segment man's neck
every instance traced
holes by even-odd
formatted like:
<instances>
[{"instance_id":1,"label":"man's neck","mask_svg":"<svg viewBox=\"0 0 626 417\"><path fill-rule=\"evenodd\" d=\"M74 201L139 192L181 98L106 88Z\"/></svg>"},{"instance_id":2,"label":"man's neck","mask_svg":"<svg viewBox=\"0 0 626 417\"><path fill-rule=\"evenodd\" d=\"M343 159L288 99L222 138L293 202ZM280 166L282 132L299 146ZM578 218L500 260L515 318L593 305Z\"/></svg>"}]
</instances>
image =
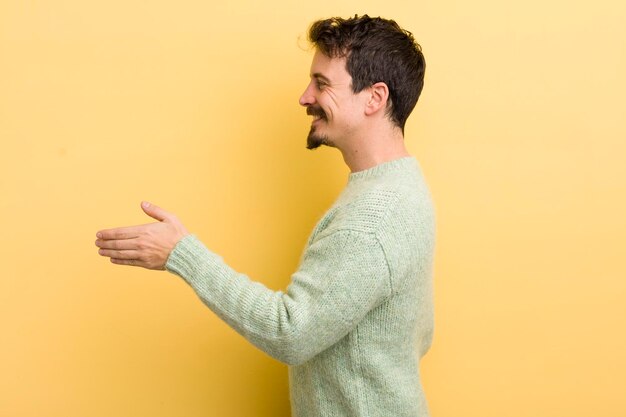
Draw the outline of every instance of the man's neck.
<instances>
[{"instance_id":1,"label":"man's neck","mask_svg":"<svg viewBox=\"0 0 626 417\"><path fill-rule=\"evenodd\" d=\"M392 129L394 130L383 132L371 132L366 136L350 142L344 149L340 149L346 164L353 173L371 168L380 164L404 157L410 156L404 143L404 139L400 129Z\"/></svg>"}]
</instances>

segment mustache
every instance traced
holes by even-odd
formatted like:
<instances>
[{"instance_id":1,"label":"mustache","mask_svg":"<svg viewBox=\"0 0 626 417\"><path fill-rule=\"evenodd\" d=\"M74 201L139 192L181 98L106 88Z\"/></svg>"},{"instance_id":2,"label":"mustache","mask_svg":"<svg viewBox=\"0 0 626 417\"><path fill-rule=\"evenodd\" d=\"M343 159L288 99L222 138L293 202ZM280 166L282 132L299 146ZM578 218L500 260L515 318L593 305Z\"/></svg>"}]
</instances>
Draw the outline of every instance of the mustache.
<instances>
[{"instance_id":1,"label":"mustache","mask_svg":"<svg viewBox=\"0 0 626 417\"><path fill-rule=\"evenodd\" d=\"M309 106L306 111L307 115L315 116L320 117L325 120L326 116L325 112L320 108L322 107L313 106Z\"/></svg>"}]
</instances>

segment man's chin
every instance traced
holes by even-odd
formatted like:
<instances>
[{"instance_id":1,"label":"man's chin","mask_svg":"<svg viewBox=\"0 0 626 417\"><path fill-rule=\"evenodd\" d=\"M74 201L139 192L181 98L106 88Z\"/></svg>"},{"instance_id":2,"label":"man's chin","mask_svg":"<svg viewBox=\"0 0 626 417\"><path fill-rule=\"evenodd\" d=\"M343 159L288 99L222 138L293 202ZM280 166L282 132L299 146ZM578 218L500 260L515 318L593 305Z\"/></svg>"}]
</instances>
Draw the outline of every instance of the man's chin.
<instances>
[{"instance_id":1,"label":"man's chin","mask_svg":"<svg viewBox=\"0 0 626 417\"><path fill-rule=\"evenodd\" d=\"M321 135L317 135L311 131L307 138L307 149L312 150L316 149L322 146L334 147L334 146L327 136Z\"/></svg>"}]
</instances>

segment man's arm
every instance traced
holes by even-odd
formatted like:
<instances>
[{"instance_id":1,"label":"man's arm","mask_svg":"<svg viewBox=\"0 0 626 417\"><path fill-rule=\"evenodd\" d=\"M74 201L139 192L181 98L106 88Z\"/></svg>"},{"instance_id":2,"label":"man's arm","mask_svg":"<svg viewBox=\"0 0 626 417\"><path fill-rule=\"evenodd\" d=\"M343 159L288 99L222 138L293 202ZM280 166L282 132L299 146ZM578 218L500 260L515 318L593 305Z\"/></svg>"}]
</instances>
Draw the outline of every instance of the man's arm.
<instances>
[{"instance_id":1,"label":"man's arm","mask_svg":"<svg viewBox=\"0 0 626 417\"><path fill-rule=\"evenodd\" d=\"M195 291L199 297L212 311L253 344L273 357L290 365L295 365L303 363L337 342L353 329L369 311L384 301L391 293L389 268L382 248L373 234L342 229L317 240L307 248L298 271L294 273L286 292L272 290L229 267L220 257L209 250L193 235L188 235L178 241L173 250L166 258L165 268L183 278ZM154 231L142 235L144 240L156 235ZM120 229L129 236L134 236L136 232ZM130 265L142 266L141 261L135 260ZM135 249L140 256L142 249Z\"/></svg>"}]
</instances>

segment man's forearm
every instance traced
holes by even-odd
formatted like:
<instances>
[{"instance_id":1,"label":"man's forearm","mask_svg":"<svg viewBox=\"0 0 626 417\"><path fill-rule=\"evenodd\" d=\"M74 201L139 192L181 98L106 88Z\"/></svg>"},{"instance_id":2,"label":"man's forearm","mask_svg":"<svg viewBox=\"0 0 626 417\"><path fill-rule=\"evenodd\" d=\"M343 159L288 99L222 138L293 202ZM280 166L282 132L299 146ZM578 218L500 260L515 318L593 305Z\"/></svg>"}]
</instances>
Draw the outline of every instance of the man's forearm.
<instances>
[{"instance_id":1,"label":"man's forearm","mask_svg":"<svg viewBox=\"0 0 626 417\"><path fill-rule=\"evenodd\" d=\"M351 330L372 307L383 300L390 292L387 264L380 250L380 262L372 262L367 270L358 270L350 255L353 251L343 250L348 259L339 259L335 264L327 261L326 253L337 253L348 245L370 245L371 241L364 242L350 235L337 234L310 248L305 255L301 267L293 276L287 292L273 291L264 286L233 270L217 255L210 251L193 235L185 237L176 245L167 262L166 269L180 276L189 283L204 303L221 318L253 344L280 361L292 365L303 363L337 341ZM355 299L363 301L355 304Z\"/></svg>"}]
</instances>

